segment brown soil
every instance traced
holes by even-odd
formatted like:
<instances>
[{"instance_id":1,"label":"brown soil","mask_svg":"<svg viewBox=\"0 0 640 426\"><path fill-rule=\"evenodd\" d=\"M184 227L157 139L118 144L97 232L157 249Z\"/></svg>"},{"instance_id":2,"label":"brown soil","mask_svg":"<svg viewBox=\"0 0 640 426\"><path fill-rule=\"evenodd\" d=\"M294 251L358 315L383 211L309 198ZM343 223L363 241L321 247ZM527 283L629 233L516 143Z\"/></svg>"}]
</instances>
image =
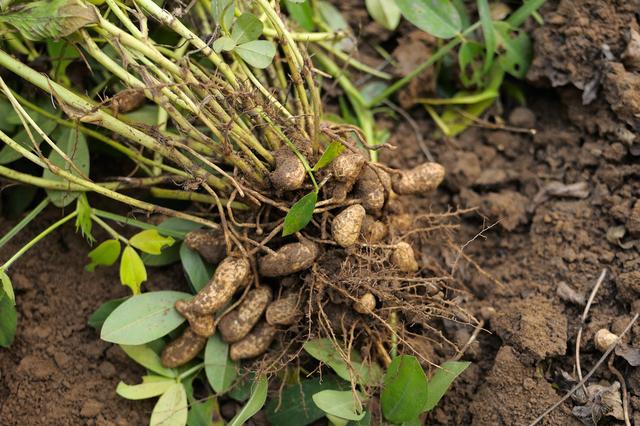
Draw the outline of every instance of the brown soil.
<instances>
[{"instance_id":1,"label":"brown soil","mask_svg":"<svg viewBox=\"0 0 640 426\"><path fill-rule=\"evenodd\" d=\"M458 240L467 255L482 267L482 273L450 247L439 248L457 278L470 292L464 307L485 321L484 329L462 358L474 362L429 417L428 424L520 425L529 423L564 394L570 385L562 379L562 371L574 375L574 345L583 307L567 298L567 286L585 298L604 267L609 272L593 304L582 338L581 359L584 373L593 367L600 355L592 343L594 333L604 326L619 334L634 313L640 311L640 242L640 168L638 161L640 142L636 140L640 83L630 60L622 59L636 22L637 1L550 1L543 10L546 25L535 31L536 57L529 78L538 88L527 93L528 109L518 108L506 102L490 111L514 126L537 129L536 135L475 127L453 140L425 140L427 150L448 169L444 185L433 198L413 201L411 211L440 211L450 207L478 207L478 212L465 217ZM142 372L117 349L99 341L95 332L86 326L86 318L102 301L125 294L113 267L91 274L83 271L85 245L70 225L23 258L12 271L19 301L19 331L12 350L0 350L0 417L4 425L71 424L145 424L152 403L130 403L114 395L117 381L135 382ZM400 123L391 141L399 149L382 157L391 166L413 166L426 160L411 125ZM640 425L640 372L619 360L615 364L628 381L632 422ZM173 270L154 270L150 280L157 289L184 284L180 272ZM549 425L581 424L570 413L575 404L570 399L542 422ZM474 330L446 321L441 325L449 339L463 346ZM5 258L46 223L41 220L0 251L0 258ZM452 355L447 349L426 345L424 355L440 362ZM426 116L415 110L421 134L427 139L434 131ZM612 382L616 379L604 365L589 383ZM640 324L635 324L626 341L640 347ZM608 230L622 225L627 232L619 241L607 237ZM361 26L363 37L380 32L373 25Z\"/></svg>"}]
</instances>

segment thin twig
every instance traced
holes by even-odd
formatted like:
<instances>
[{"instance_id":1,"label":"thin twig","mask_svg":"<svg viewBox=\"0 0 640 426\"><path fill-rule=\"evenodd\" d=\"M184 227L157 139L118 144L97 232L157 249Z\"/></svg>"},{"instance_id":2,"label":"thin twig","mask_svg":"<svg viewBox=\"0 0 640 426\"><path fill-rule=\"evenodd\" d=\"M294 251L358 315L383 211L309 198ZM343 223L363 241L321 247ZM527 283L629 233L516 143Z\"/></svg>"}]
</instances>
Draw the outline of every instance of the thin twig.
<instances>
[{"instance_id":1,"label":"thin twig","mask_svg":"<svg viewBox=\"0 0 640 426\"><path fill-rule=\"evenodd\" d=\"M608 366L609 370L613 373L621 384L622 394L623 415L625 424L625 426L631 426L629 415L628 404L628 396L626 382L623 375L620 372L613 364L615 358L615 354L612 354L608 362Z\"/></svg>"},{"instance_id":2,"label":"thin twig","mask_svg":"<svg viewBox=\"0 0 640 426\"><path fill-rule=\"evenodd\" d=\"M485 322L484 320L481 320L476 326L474 331L468 340L464 345L457 353L453 358L454 361L458 361L462 357L466 351L477 338L479 334L483 329Z\"/></svg>"}]
</instances>

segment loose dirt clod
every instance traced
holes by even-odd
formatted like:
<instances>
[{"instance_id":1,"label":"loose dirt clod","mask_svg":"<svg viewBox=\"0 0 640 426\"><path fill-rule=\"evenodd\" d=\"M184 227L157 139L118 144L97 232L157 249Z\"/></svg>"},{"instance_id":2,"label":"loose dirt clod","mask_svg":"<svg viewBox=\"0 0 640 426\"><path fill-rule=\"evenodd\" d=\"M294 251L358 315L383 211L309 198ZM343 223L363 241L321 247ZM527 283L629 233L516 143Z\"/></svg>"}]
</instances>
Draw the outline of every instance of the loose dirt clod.
<instances>
[{"instance_id":1,"label":"loose dirt clod","mask_svg":"<svg viewBox=\"0 0 640 426\"><path fill-rule=\"evenodd\" d=\"M443 166L437 163L429 162L420 165L412 169L404 171L398 176L394 175L392 181L393 190L397 193L401 195L423 194L432 191L440 185L444 178L445 170Z\"/></svg>"},{"instance_id":2,"label":"loose dirt clod","mask_svg":"<svg viewBox=\"0 0 640 426\"><path fill-rule=\"evenodd\" d=\"M360 174L355 186L355 196L361 200L362 205L369 214L378 214L384 206L386 198L385 195L385 188L378 175L371 167L365 167Z\"/></svg>"},{"instance_id":3,"label":"loose dirt clod","mask_svg":"<svg viewBox=\"0 0 640 426\"><path fill-rule=\"evenodd\" d=\"M313 264L318 254L318 248L316 244L309 241L292 243L283 246L274 253L268 254L259 259L259 270L261 275L267 277L273 277L284 276L307 269Z\"/></svg>"},{"instance_id":4,"label":"loose dirt clod","mask_svg":"<svg viewBox=\"0 0 640 426\"><path fill-rule=\"evenodd\" d=\"M618 339L618 336L607 329L604 328L597 331L594 337L594 343L597 349L602 352L606 352L610 346L616 343Z\"/></svg>"},{"instance_id":5,"label":"loose dirt clod","mask_svg":"<svg viewBox=\"0 0 640 426\"><path fill-rule=\"evenodd\" d=\"M271 173L270 178L273 185L277 190L288 191L299 189L302 185L306 176L306 172L303 164L292 150L286 147L280 149L274 153L276 164L275 170Z\"/></svg>"},{"instance_id":6,"label":"loose dirt clod","mask_svg":"<svg viewBox=\"0 0 640 426\"><path fill-rule=\"evenodd\" d=\"M226 248L224 239L220 232L216 230L209 230L200 229L188 232L184 241L184 242L188 248L199 253L206 262L216 265L226 256Z\"/></svg>"},{"instance_id":7,"label":"loose dirt clod","mask_svg":"<svg viewBox=\"0 0 640 426\"><path fill-rule=\"evenodd\" d=\"M264 311L272 298L272 291L268 286L263 286L250 291L239 306L222 318L219 324L219 329L223 340L230 343L239 341L247 335L258 321Z\"/></svg>"},{"instance_id":8,"label":"loose dirt clod","mask_svg":"<svg viewBox=\"0 0 640 426\"><path fill-rule=\"evenodd\" d=\"M167 345L162 352L161 361L163 366L167 368L175 368L183 365L195 358L204 347L208 338L206 338L197 334L189 327L187 327L182 335Z\"/></svg>"},{"instance_id":9,"label":"loose dirt clod","mask_svg":"<svg viewBox=\"0 0 640 426\"><path fill-rule=\"evenodd\" d=\"M267 308L265 317L268 324L273 325L290 325L294 323L301 314L299 307L298 308L299 301L298 294L292 293L271 303Z\"/></svg>"},{"instance_id":10,"label":"loose dirt clod","mask_svg":"<svg viewBox=\"0 0 640 426\"><path fill-rule=\"evenodd\" d=\"M377 243L381 241L386 237L388 233L388 229L385 223L379 221L368 215L366 215L363 221L361 232L363 236L365 241L369 243Z\"/></svg>"},{"instance_id":11,"label":"loose dirt clod","mask_svg":"<svg viewBox=\"0 0 640 426\"><path fill-rule=\"evenodd\" d=\"M346 208L335 217L332 223L332 237L337 244L343 247L349 247L356 243L359 236L366 213L364 208L361 205L357 204Z\"/></svg>"},{"instance_id":12,"label":"loose dirt clod","mask_svg":"<svg viewBox=\"0 0 640 426\"><path fill-rule=\"evenodd\" d=\"M401 242L396 245L390 257L391 262L400 270L404 272L415 272L420 268L415 258L414 251L412 246L405 242Z\"/></svg>"},{"instance_id":13,"label":"loose dirt clod","mask_svg":"<svg viewBox=\"0 0 640 426\"><path fill-rule=\"evenodd\" d=\"M375 297L372 293L368 292L361 297L360 297L359 301L354 304L354 310L359 313L364 314L370 313L374 310L376 305L376 301Z\"/></svg>"},{"instance_id":14,"label":"loose dirt clod","mask_svg":"<svg viewBox=\"0 0 640 426\"><path fill-rule=\"evenodd\" d=\"M194 298L190 300L187 308L193 313L200 315L211 314L218 310L228 302L238 288L244 285L249 281L251 274L251 267L248 259L239 257L227 257L218 266L214 275L209 284L202 289Z\"/></svg>"},{"instance_id":15,"label":"loose dirt clod","mask_svg":"<svg viewBox=\"0 0 640 426\"><path fill-rule=\"evenodd\" d=\"M365 162L365 159L363 155L352 153L344 153L334 160L332 164L333 177L338 181L347 184L351 187L360 173Z\"/></svg>"},{"instance_id":16,"label":"loose dirt clod","mask_svg":"<svg viewBox=\"0 0 640 426\"><path fill-rule=\"evenodd\" d=\"M231 345L230 350L230 359L234 361L244 359L253 358L262 354L266 351L276 335L277 329L271 325L265 322L262 322L257 325L253 331L241 340Z\"/></svg>"},{"instance_id":17,"label":"loose dirt clod","mask_svg":"<svg viewBox=\"0 0 640 426\"><path fill-rule=\"evenodd\" d=\"M210 314L204 315L196 315L189 310L190 304L186 301L180 300L175 303L176 310L189 322L190 327L194 333L204 337L209 337L215 333L215 320L214 316Z\"/></svg>"}]
</instances>

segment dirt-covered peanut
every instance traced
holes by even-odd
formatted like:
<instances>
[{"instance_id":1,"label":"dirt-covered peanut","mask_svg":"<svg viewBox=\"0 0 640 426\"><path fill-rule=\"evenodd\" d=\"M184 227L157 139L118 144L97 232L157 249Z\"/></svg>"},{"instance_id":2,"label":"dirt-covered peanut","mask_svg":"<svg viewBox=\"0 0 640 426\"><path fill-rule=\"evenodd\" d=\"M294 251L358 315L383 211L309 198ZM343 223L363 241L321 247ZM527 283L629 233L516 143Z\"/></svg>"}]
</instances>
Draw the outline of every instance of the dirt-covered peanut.
<instances>
[{"instance_id":1,"label":"dirt-covered peanut","mask_svg":"<svg viewBox=\"0 0 640 426\"><path fill-rule=\"evenodd\" d=\"M388 233L388 229L386 224L380 221L376 220L372 216L366 215L363 221L361 232L363 236L365 241L369 243L377 243L381 241L386 237Z\"/></svg>"},{"instance_id":2,"label":"dirt-covered peanut","mask_svg":"<svg viewBox=\"0 0 640 426\"><path fill-rule=\"evenodd\" d=\"M375 296L372 293L368 292L359 298L359 299L354 305L354 310L359 313L364 314L372 312L375 308L376 304Z\"/></svg>"},{"instance_id":3,"label":"dirt-covered peanut","mask_svg":"<svg viewBox=\"0 0 640 426\"><path fill-rule=\"evenodd\" d=\"M135 110L142 106L146 100L145 94L142 90L126 89L117 93L111 100L111 108L115 114L124 114Z\"/></svg>"},{"instance_id":4,"label":"dirt-covered peanut","mask_svg":"<svg viewBox=\"0 0 640 426\"><path fill-rule=\"evenodd\" d=\"M594 343L597 349L602 352L606 352L611 345L615 344L618 340L618 336L607 329L604 328L597 331L594 336Z\"/></svg>"},{"instance_id":5,"label":"dirt-covered peanut","mask_svg":"<svg viewBox=\"0 0 640 426\"><path fill-rule=\"evenodd\" d=\"M276 151L274 154L276 162L276 168L270 175L270 179L273 185L277 190L288 191L299 189L303 184L306 175L306 171L302 162L289 148L284 147Z\"/></svg>"},{"instance_id":6,"label":"dirt-covered peanut","mask_svg":"<svg viewBox=\"0 0 640 426\"><path fill-rule=\"evenodd\" d=\"M408 243L404 242L399 242L395 247L392 252L390 257L391 263L395 266L400 270L404 272L416 272L419 268L418 264L415 258L414 250Z\"/></svg>"},{"instance_id":7,"label":"dirt-covered peanut","mask_svg":"<svg viewBox=\"0 0 640 426\"><path fill-rule=\"evenodd\" d=\"M188 326L184 331L182 335L167 345L164 349L161 356L161 362L164 367L169 368L179 367L187 363L196 357L206 344L207 338L197 334Z\"/></svg>"},{"instance_id":8,"label":"dirt-covered peanut","mask_svg":"<svg viewBox=\"0 0 640 426\"><path fill-rule=\"evenodd\" d=\"M359 236L366 213L365 209L360 204L354 204L341 211L333 220L331 228L332 236L333 240L339 245L343 247L349 247L356 243Z\"/></svg>"},{"instance_id":9,"label":"dirt-covered peanut","mask_svg":"<svg viewBox=\"0 0 640 426\"><path fill-rule=\"evenodd\" d=\"M349 184L353 184L359 175L365 162L365 158L363 155L349 152L348 153L344 153L335 159L332 163L332 171L335 179L340 182Z\"/></svg>"},{"instance_id":10,"label":"dirt-covered peanut","mask_svg":"<svg viewBox=\"0 0 640 426\"><path fill-rule=\"evenodd\" d=\"M318 248L316 244L309 241L286 244L274 253L268 254L259 259L259 271L262 276L267 277L273 277L284 276L307 269L313 264L318 254Z\"/></svg>"},{"instance_id":11,"label":"dirt-covered peanut","mask_svg":"<svg viewBox=\"0 0 640 426\"><path fill-rule=\"evenodd\" d=\"M334 182L331 188L331 197L336 201L340 202L345 201L351 188L353 186L346 183L340 182Z\"/></svg>"},{"instance_id":12,"label":"dirt-covered peanut","mask_svg":"<svg viewBox=\"0 0 640 426\"><path fill-rule=\"evenodd\" d=\"M360 199L362 205L369 214L377 214L384 207L385 201L385 188L378 175L371 167L364 167L358 178L355 187L355 196Z\"/></svg>"},{"instance_id":13,"label":"dirt-covered peanut","mask_svg":"<svg viewBox=\"0 0 640 426\"><path fill-rule=\"evenodd\" d=\"M297 293L290 293L290 294L272 302L268 307L265 315L267 323L274 325L290 325L294 323L301 314L299 306L299 298Z\"/></svg>"},{"instance_id":14,"label":"dirt-covered peanut","mask_svg":"<svg viewBox=\"0 0 640 426\"><path fill-rule=\"evenodd\" d=\"M202 289L198 293L194 298L190 300L187 308L194 314L201 315L212 314L226 304L231 298L237 289L245 285L249 282L251 275L251 268L249 260L243 257L226 257L218 266L211 281Z\"/></svg>"},{"instance_id":15,"label":"dirt-covered peanut","mask_svg":"<svg viewBox=\"0 0 640 426\"><path fill-rule=\"evenodd\" d=\"M403 171L398 175L394 175L392 179L392 186L394 191L400 195L419 194L430 192L439 186L443 180L445 175L445 170L443 166L437 163L431 162L426 162L412 169Z\"/></svg>"},{"instance_id":16,"label":"dirt-covered peanut","mask_svg":"<svg viewBox=\"0 0 640 426\"><path fill-rule=\"evenodd\" d=\"M266 351L273 340L278 330L273 326L265 322L261 322L246 336L241 340L232 344L229 351L230 359L234 361L256 357L262 354Z\"/></svg>"},{"instance_id":17,"label":"dirt-covered peanut","mask_svg":"<svg viewBox=\"0 0 640 426\"><path fill-rule=\"evenodd\" d=\"M209 337L215 333L215 319L212 314L200 315L196 315L191 311L189 302L183 300L179 300L175 304L176 309L189 323L191 329L197 334L204 337Z\"/></svg>"},{"instance_id":18,"label":"dirt-covered peanut","mask_svg":"<svg viewBox=\"0 0 640 426\"><path fill-rule=\"evenodd\" d=\"M218 326L220 332L223 340L229 343L239 341L247 335L258 321L272 298L272 291L268 286L263 286L250 291L240 305L221 319Z\"/></svg>"},{"instance_id":19,"label":"dirt-covered peanut","mask_svg":"<svg viewBox=\"0 0 640 426\"><path fill-rule=\"evenodd\" d=\"M219 230L210 230L200 229L191 231L185 236L184 243L190 249L200 254L204 260L212 264L218 264L226 255L226 247L223 235Z\"/></svg>"}]
</instances>

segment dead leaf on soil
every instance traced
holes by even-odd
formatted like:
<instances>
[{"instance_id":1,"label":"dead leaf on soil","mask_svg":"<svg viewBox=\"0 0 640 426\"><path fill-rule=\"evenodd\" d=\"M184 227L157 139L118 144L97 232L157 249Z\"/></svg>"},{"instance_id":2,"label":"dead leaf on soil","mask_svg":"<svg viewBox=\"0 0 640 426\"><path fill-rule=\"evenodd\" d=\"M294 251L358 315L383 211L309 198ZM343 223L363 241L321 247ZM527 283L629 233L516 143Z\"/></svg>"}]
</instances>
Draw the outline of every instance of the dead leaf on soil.
<instances>
[{"instance_id":1,"label":"dead leaf on soil","mask_svg":"<svg viewBox=\"0 0 640 426\"><path fill-rule=\"evenodd\" d=\"M615 349L615 354L625 359L630 365L635 367L640 365L640 349L632 347L624 343L620 343Z\"/></svg>"},{"instance_id":2,"label":"dead leaf on soil","mask_svg":"<svg viewBox=\"0 0 640 426\"><path fill-rule=\"evenodd\" d=\"M585 405L573 407L572 414L577 417L582 423L590 425L598 423L603 416L609 416L622 421L624 418L620 388L620 383L616 381L610 386L605 386L594 384L587 387L588 399Z\"/></svg>"}]
</instances>

